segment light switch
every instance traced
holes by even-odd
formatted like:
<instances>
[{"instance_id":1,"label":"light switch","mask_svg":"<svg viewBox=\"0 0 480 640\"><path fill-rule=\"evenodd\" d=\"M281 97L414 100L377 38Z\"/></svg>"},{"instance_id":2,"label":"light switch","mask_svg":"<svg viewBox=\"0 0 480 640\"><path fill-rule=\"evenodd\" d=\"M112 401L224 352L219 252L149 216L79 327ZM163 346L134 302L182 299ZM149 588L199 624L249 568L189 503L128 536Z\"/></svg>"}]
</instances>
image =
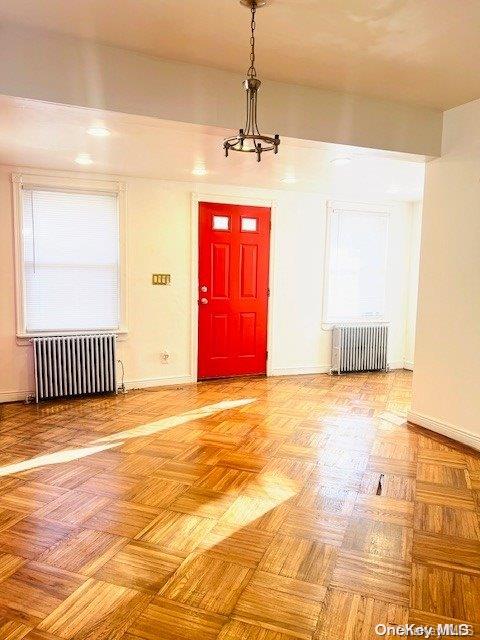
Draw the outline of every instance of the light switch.
<instances>
[{"instance_id":1,"label":"light switch","mask_svg":"<svg viewBox=\"0 0 480 640\"><path fill-rule=\"evenodd\" d=\"M171 274L152 274L152 284L155 285L167 285L171 284Z\"/></svg>"}]
</instances>

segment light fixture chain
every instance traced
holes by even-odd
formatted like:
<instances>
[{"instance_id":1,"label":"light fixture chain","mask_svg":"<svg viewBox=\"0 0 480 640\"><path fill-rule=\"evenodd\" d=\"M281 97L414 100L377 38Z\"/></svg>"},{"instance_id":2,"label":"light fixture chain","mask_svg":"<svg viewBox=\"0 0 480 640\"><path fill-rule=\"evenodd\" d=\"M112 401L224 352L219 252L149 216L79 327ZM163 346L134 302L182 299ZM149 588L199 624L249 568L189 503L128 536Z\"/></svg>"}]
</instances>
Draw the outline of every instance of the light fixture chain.
<instances>
[{"instance_id":1,"label":"light fixture chain","mask_svg":"<svg viewBox=\"0 0 480 640\"><path fill-rule=\"evenodd\" d=\"M247 73L247 76L252 78L256 77L255 58L255 35L256 23L255 19L256 13L256 2L253 0L251 10L252 15L251 22L251 34L250 43L251 47L250 60L251 63Z\"/></svg>"}]
</instances>

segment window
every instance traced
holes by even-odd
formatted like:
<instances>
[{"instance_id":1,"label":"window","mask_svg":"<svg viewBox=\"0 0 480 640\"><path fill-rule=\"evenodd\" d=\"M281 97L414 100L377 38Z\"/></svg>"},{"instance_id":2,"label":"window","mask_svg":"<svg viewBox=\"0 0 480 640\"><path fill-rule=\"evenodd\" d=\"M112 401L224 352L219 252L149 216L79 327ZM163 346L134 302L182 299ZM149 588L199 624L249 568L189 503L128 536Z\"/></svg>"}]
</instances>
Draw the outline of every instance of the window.
<instances>
[{"instance_id":1,"label":"window","mask_svg":"<svg viewBox=\"0 0 480 640\"><path fill-rule=\"evenodd\" d=\"M17 243L21 294L19 298L18 335L38 335L44 333L112 330L120 331L122 326L120 236L119 193L68 189L61 190L47 186L23 186L19 191L17 218L19 237Z\"/></svg>"},{"instance_id":2,"label":"window","mask_svg":"<svg viewBox=\"0 0 480 640\"><path fill-rule=\"evenodd\" d=\"M241 231L244 232L256 232L257 230L257 219L255 218L242 217L241 220Z\"/></svg>"},{"instance_id":3,"label":"window","mask_svg":"<svg viewBox=\"0 0 480 640\"><path fill-rule=\"evenodd\" d=\"M386 310L386 265L388 238L388 213L372 211L359 206L354 208L330 208L328 212L328 225L326 255L324 301L324 322L328 323L384 321Z\"/></svg>"},{"instance_id":4,"label":"window","mask_svg":"<svg viewBox=\"0 0 480 640\"><path fill-rule=\"evenodd\" d=\"M213 218L213 230L224 230L228 231L229 230L229 226L230 218L227 216L222 216L214 215Z\"/></svg>"}]
</instances>

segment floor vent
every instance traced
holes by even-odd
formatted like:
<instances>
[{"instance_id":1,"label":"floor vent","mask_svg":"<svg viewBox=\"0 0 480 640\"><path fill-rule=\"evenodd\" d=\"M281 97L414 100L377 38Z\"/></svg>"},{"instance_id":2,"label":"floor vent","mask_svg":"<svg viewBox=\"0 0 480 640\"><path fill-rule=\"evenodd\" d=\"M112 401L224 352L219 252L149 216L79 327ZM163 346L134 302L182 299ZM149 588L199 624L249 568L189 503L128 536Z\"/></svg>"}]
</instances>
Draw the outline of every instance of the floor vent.
<instances>
[{"instance_id":1,"label":"floor vent","mask_svg":"<svg viewBox=\"0 0 480 640\"><path fill-rule=\"evenodd\" d=\"M376 492L377 497L382 495L383 488L383 485L384 473L380 474Z\"/></svg>"},{"instance_id":2,"label":"floor vent","mask_svg":"<svg viewBox=\"0 0 480 640\"><path fill-rule=\"evenodd\" d=\"M36 402L47 399L97 393L116 392L117 388L116 371L116 336L112 334L100 334L96 335L81 335L33 338L35 372Z\"/></svg>"}]
</instances>

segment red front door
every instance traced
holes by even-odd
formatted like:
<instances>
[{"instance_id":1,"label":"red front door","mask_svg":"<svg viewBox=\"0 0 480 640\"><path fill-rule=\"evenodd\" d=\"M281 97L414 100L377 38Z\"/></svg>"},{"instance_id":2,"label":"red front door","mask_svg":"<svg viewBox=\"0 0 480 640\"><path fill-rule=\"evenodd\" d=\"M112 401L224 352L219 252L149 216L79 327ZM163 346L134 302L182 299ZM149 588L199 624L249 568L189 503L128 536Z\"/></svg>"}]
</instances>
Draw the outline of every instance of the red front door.
<instances>
[{"instance_id":1,"label":"red front door","mask_svg":"<svg viewBox=\"0 0 480 640\"><path fill-rule=\"evenodd\" d=\"M201 202L199 206L199 339L198 379L261 374L266 374L270 213L270 208L208 203Z\"/></svg>"}]
</instances>

